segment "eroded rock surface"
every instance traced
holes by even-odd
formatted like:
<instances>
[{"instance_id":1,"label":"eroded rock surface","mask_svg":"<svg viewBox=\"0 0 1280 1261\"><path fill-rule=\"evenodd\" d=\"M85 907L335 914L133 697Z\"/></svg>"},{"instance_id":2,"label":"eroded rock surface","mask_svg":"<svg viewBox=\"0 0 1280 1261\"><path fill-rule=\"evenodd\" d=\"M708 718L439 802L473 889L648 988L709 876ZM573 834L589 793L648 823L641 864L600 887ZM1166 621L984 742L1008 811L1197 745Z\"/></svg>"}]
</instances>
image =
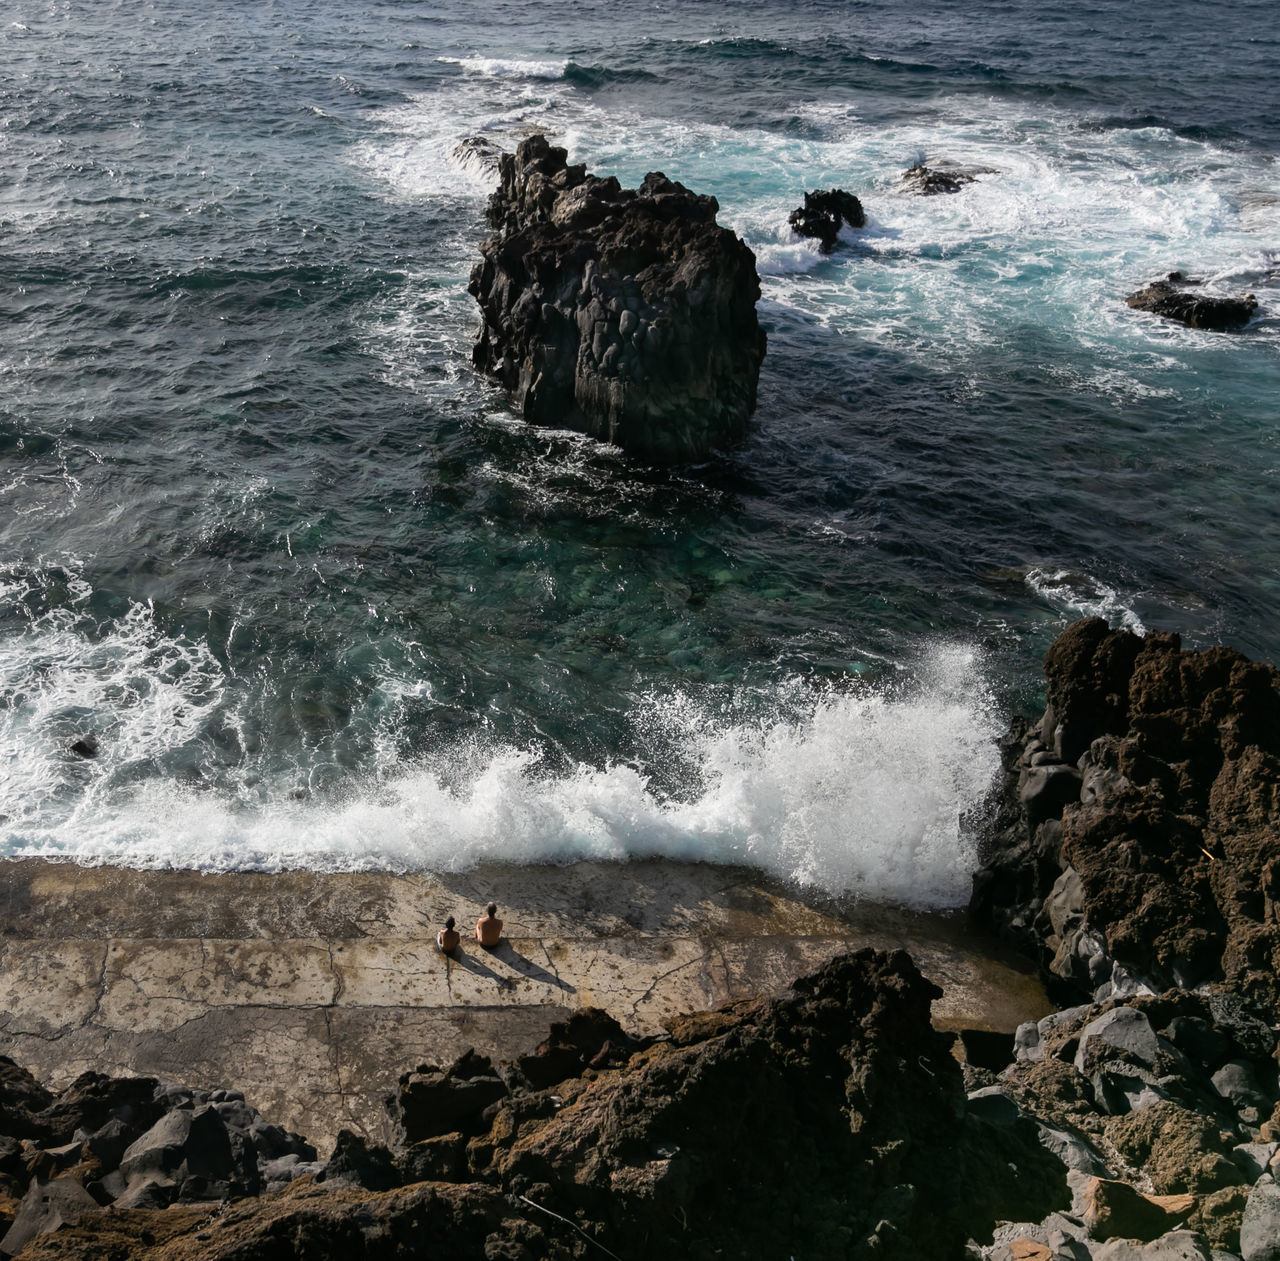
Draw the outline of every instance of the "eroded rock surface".
<instances>
[{"instance_id":1,"label":"eroded rock surface","mask_svg":"<svg viewBox=\"0 0 1280 1261\"><path fill-rule=\"evenodd\" d=\"M907 169L901 177L901 185L905 191L923 196L958 193L966 185L974 183L979 175L997 173L994 168L979 166L968 166L952 163L938 162L930 166L918 163Z\"/></svg>"},{"instance_id":2,"label":"eroded rock surface","mask_svg":"<svg viewBox=\"0 0 1280 1261\"><path fill-rule=\"evenodd\" d=\"M493 235L485 240L469 286L483 314L483 326L473 353L474 365L506 386L523 418L536 424L578 429L655 461L691 461L742 438L753 409L766 340L754 310L760 292L753 254L737 236L716 224L717 202L653 172L633 191L567 162L567 153L537 134L500 159L500 184L486 212Z\"/></svg>"},{"instance_id":3,"label":"eroded rock surface","mask_svg":"<svg viewBox=\"0 0 1280 1261\"><path fill-rule=\"evenodd\" d=\"M1049 702L1042 719L1015 732L1006 745L1007 784L990 854L975 883L973 910L1041 963L1066 996L1187 987L1217 980L1274 1020L1280 1001L1280 674L1227 648L1183 652L1178 636L1152 632L1143 639L1090 618L1067 627L1045 658Z\"/></svg>"}]
</instances>

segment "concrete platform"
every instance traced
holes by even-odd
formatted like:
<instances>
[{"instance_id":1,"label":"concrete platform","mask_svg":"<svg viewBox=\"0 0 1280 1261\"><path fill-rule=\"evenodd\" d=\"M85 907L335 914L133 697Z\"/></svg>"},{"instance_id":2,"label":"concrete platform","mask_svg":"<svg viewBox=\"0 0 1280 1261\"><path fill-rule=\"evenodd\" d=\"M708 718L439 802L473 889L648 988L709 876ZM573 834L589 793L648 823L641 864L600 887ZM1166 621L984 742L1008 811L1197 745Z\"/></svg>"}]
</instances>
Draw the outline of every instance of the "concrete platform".
<instances>
[{"instance_id":1,"label":"concrete platform","mask_svg":"<svg viewBox=\"0 0 1280 1261\"><path fill-rule=\"evenodd\" d=\"M965 935L961 919L865 905L840 911L766 884L756 872L697 864L646 863L486 868L459 875L194 873L82 867L31 859L0 861L0 1051L57 1088L84 1070L153 1075L188 1086L237 1088L270 1119L305 1134L326 1154L344 1125L384 1142L391 1130L384 1103L401 1073L421 1063L446 1063L468 1047L502 1060L534 1048L551 1022L584 1005L602 1006L630 1030L652 1034L673 1014L780 989L836 953L865 945L906 949L946 993L933 1010L937 1026L1007 1031L1051 1008L1025 964ZM499 903L507 940L492 954L465 940L456 963L435 950L434 933L450 913L466 933L491 898Z\"/></svg>"}]
</instances>

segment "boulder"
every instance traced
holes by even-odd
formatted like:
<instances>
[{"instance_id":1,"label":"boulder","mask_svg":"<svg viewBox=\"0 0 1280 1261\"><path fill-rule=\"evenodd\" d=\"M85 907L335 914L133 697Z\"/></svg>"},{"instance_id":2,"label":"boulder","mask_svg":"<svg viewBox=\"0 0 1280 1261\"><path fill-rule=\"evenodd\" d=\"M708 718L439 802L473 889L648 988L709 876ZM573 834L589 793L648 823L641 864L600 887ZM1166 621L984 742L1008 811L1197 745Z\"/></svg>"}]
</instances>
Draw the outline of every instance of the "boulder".
<instances>
[{"instance_id":1,"label":"boulder","mask_svg":"<svg viewBox=\"0 0 1280 1261\"><path fill-rule=\"evenodd\" d=\"M66 1224L74 1225L87 1215L101 1213L101 1208L82 1186L72 1178L58 1178L50 1181L35 1178L22 1201L12 1224L0 1242L0 1252L7 1256L16 1256L37 1235L53 1233Z\"/></svg>"},{"instance_id":2,"label":"boulder","mask_svg":"<svg viewBox=\"0 0 1280 1261\"><path fill-rule=\"evenodd\" d=\"M414 1143L460 1130L470 1134L481 1128L484 1109L504 1098L508 1092L506 1084L493 1070L489 1060L468 1049L447 1071L425 1065L401 1077L393 1108L404 1143Z\"/></svg>"},{"instance_id":3,"label":"boulder","mask_svg":"<svg viewBox=\"0 0 1280 1261\"><path fill-rule=\"evenodd\" d=\"M691 461L742 438L753 409L766 338L754 311L760 290L752 252L732 232L715 224L719 204L653 172L633 191L568 164L566 151L535 134L500 159L500 186L488 203L487 220L494 233L484 241L468 287L480 305L483 323L473 354L474 365L506 387L522 417L535 424L574 428L657 462Z\"/></svg>"},{"instance_id":4,"label":"boulder","mask_svg":"<svg viewBox=\"0 0 1280 1261\"><path fill-rule=\"evenodd\" d=\"M1195 1203L1194 1197L1188 1194L1161 1196L1145 1195L1123 1182L1094 1178L1086 1188L1083 1221L1093 1237L1099 1240L1118 1238L1151 1241L1168 1232L1191 1212Z\"/></svg>"},{"instance_id":5,"label":"boulder","mask_svg":"<svg viewBox=\"0 0 1280 1261\"><path fill-rule=\"evenodd\" d=\"M193 1109L180 1108L170 1111L126 1150L120 1164L120 1172L133 1190L145 1183L172 1183L184 1199L219 1199L228 1194L237 1182L237 1169L230 1136L214 1106L206 1105Z\"/></svg>"},{"instance_id":6,"label":"boulder","mask_svg":"<svg viewBox=\"0 0 1280 1261\"><path fill-rule=\"evenodd\" d=\"M818 239L823 253L833 250L842 226L860 228L866 225L866 215L858 198L838 188L805 193L804 206L790 212L788 222L793 231L802 237Z\"/></svg>"},{"instance_id":7,"label":"boulder","mask_svg":"<svg viewBox=\"0 0 1280 1261\"><path fill-rule=\"evenodd\" d=\"M1198 290L1199 281L1187 279L1181 272L1171 272L1165 279L1159 280L1126 297L1125 302L1130 307L1177 321L1191 328L1222 331L1240 327L1253 318L1258 308L1257 298L1252 293L1236 297L1208 294Z\"/></svg>"},{"instance_id":8,"label":"boulder","mask_svg":"<svg viewBox=\"0 0 1280 1261\"><path fill-rule=\"evenodd\" d=\"M1143 1243L1127 1239L1112 1239L1093 1251L1093 1261L1213 1261L1211 1246L1203 1236L1191 1231L1173 1231L1147 1243Z\"/></svg>"},{"instance_id":9,"label":"boulder","mask_svg":"<svg viewBox=\"0 0 1280 1261\"><path fill-rule=\"evenodd\" d=\"M1254 1186L1249 1194L1240 1229L1240 1253L1244 1261L1280 1261L1280 1187L1270 1175L1264 1175Z\"/></svg>"}]
</instances>

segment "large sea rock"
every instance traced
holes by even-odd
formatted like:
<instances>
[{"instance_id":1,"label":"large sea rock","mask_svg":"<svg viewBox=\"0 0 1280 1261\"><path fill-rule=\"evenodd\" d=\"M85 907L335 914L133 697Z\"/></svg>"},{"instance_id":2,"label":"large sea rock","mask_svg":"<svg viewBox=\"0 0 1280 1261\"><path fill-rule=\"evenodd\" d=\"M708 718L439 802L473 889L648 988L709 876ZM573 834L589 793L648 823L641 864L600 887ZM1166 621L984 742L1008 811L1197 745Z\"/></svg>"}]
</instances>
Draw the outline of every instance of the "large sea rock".
<instances>
[{"instance_id":1,"label":"large sea rock","mask_svg":"<svg viewBox=\"0 0 1280 1261\"><path fill-rule=\"evenodd\" d=\"M473 355L474 365L506 386L523 418L535 424L577 429L653 461L690 462L741 439L755 406L758 376L767 341L754 311L760 291L753 253L734 233L716 224L717 201L652 172L635 191L590 174L537 134L500 159L500 183L486 211L493 234L484 241L469 284L484 317Z\"/></svg>"},{"instance_id":2,"label":"large sea rock","mask_svg":"<svg viewBox=\"0 0 1280 1261\"><path fill-rule=\"evenodd\" d=\"M973 910L1021 948L1038 956L1066 997L1102 997L1107 993L1216 983L1277 1019L1280 1010L1280 672L1224 647L1185 652L1177 635L1155 632L1140 637L1095 618L1075 623L1064 631L1045 657L1048 705L1041 719L1012 733L1006 745L1006 791L985 866L976 879Z\"/></svg>"}]
</instances>

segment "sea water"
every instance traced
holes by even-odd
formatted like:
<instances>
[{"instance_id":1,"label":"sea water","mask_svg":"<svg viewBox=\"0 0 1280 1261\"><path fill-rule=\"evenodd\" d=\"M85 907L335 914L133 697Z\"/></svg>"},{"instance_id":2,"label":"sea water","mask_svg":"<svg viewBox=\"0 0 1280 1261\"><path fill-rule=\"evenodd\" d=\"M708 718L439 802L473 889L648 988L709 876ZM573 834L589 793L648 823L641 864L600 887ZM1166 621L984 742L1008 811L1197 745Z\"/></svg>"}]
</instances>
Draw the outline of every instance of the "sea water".
<instances>
[{"instance_id":1,"label":"sea water","mask_svg":"<svg viewBox=\"0 0 1280 1261\"><path fill-rule=\"evenodd\" d=\"M1280 645L1277 401L1280 396L1280 39L1269 3L818 2L453 4L13 0L0 22L0 853L157 865L455 870L488 859L537 862L660 856L740 863L826 891L940 907L963 902L974 861L974 814L992 780L1008 714L1039 703L1039 657L1065 623L1085 613L1276 659ZM542 130L592 170L633 183L655 168L706 194L757 255L769 348L749 439L700 465L660 471L573 433L527 427L468 365L478 315L466 291L492 175L457 145L475 135L507 148ZM1126 308L1123 295L1175 268L1261 301L1255 321L1234 335L1193 331ZM834 185L860 196L869 221L826 257L786 227L805 191ZM911 196L900 175L919 160L992 168L953 196Z\"/></svg>"}]
</instances>

